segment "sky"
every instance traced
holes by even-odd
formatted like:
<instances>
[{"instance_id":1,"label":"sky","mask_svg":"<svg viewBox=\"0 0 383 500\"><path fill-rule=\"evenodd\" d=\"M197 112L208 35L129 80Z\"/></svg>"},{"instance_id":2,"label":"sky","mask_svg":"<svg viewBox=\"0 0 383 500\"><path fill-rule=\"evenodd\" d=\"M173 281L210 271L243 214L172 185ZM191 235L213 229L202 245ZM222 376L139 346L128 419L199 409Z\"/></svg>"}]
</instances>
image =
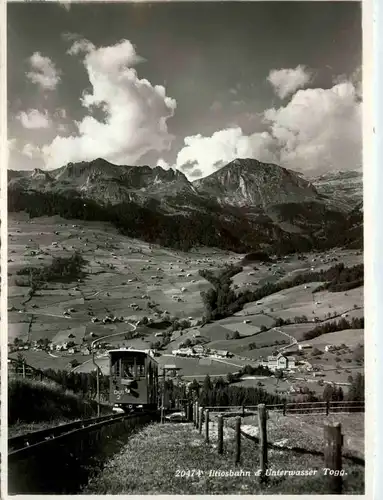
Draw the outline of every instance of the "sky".
<instances>
[{"instance_id":1,"label":"sky","mask_svg":"<svg viewBox=\"0 0 383 500\"><path fill-rule=\"evenodd\" d=\"M158 165L181 170L191 181L210 174L236 158L254 158L298 171L309 177L333 171L360 169L362 162L361 69L362 57L361 5L357 2L162 2L146 3L137 1L133 3L8 3L8 141L10 153L9 168L28 170L35 168L51 169L61 167L69 162L88 161L101 157L117 165Z\"/></svg>"}]
</instances>

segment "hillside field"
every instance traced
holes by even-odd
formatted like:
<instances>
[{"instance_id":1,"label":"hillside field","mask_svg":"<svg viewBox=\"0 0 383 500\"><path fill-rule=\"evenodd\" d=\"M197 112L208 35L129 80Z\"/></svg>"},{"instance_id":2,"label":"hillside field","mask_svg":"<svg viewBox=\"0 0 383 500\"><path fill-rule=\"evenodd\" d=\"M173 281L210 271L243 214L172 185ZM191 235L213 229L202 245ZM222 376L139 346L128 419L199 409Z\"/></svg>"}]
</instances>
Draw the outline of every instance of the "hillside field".
<instances>
[{"instance_id":1,"label":"hillside field","mask_svg":"<svg viewBox=\"0 0 383 500\"><path fill-rule=\"evenodd\" d=\"M204 269L218 270L226 264L241 264L244 256L215 249L197 248L187 253L168 249L123 236L107 223L65 220L59 217L43 217L30 220L25 213L9 213L9 277L8 332L10 343L17 337L25 341L45 339L58 344L73 340L77 345L95 338L106 340L112 347L129 346L140 349L147 348L159 338L154 335L162 329L134 325L145 316L155 321L165 317L191 320L196 326L174 333L173 339L157 359L161 365L172 364L182 367L182 376L187 380L192 377L203 378L206 374L217 376L236 371L246 364L256 365L260 360L290 344L302 341L304 333L314 327L313 318L328 322L328 315L348 314L348 318L363 316L363 286L344 292L333 293L326 291L312 293L321 283L302 285L270 295L257 302L250 303L233 316L201 326L197 326L205 311L200 293L213 286L197 272ZM358 251L335 250L322 254L311 252L302 256L290 255L272 264L258 262L244 267L242 272L233 277L234 290L256 287L267 281L278 281L306 271L324 269L342 261L347 266L362 263L363 255ZM69 257L77 249L86 261L85 277L74 282L50 283L43 289L39 290L28 300L29 286L21 286L23 277L16 274L21 268L51 263L53 256ZM80 362L75 371L86 371L94 369L89 356L79 352L72 354L56 351L49 353L39 350L22 351L28 363L38 368L53 368L66 369L73 358ZM234 357L224 360L179 358L171 354L183 341L198 337L210 348L230 351ZM311 345L342 342L352 345L363 343L363 332L347 331L327 334L316 339ZM289 324L274 329L276 319L280 318L294 322L294 317L307 315L307 323ZM305 359L313 363L320 362L326 369L335 371L335 361L330 353L328 359L312 360L307 352ZM122 321L103 324L102 319L107 315L122 317ZM103 371L107 371L107 358L99 358ZM127 339L133 333L138 337ZM70 314L63 316L68 309Z\"/></svg>"}]
</instances>

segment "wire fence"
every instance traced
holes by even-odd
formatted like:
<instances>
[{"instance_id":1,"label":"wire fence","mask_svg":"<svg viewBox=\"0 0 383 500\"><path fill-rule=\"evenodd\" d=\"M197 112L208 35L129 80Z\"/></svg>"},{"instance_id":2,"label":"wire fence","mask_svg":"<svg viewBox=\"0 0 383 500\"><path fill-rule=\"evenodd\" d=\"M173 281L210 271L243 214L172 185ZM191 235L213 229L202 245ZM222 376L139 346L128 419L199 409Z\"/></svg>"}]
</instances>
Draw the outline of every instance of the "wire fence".
<instances>
[{"instance_id":1,"label":"wire fence","mask_svg":"<svg viewBox=\"0 0 383 500\"><path fill-rule=\"evenodd\" d=\"M299 410L301 414L322 415L328 415L332 413L341 413L364 412L364 401L325 401L323 402L315 402L268 405L261 404L254 406L199 407L197 402L186 407L186 418L194 423L200 434L204 434L205 442L211 443L211 431L210 426L212 414L215 418L217 426L217 431L214 435L217 441L216 446L218 454L223 454L224 448L224 427L234 435L234 464L241 464L241 437L253 442L258 446L260 470L260 481L265 483L269 480L266 472L269 466L268 449L275 449L315 456L323 456L325 466L330 472L325 476L326 490L329 494L342 494L344 470L342 468L342 456L358 465L365 466L365 459L343 451L344 436L342 435L340 423L335 424L327 423L323 425L324 441L323 449L308 449L297 446L286 446L270 442L267 436L268 432L267 423L269 411L276 411L284 414L296 414ZM242 428L243 418L250 415L258 415L257 436L251 435ZM235 423L228 424L227 417L235 417Z\"/></svg>"},{"instance_id":2,"label":"wire fence","mask_svg":"<svg viewBox=\"0 0 383 500\"><path fill-rule=\"evenodd\" d=\"M294 403L287 403L266 405L267 410L285 415L290 414L299 414L328 415L331 413L342 413L365 412L365 406L363 401L332 401L327 401ZM204 407L212 413L233 414L238 414L242 416L250 415L258 412L258 405L240 405L236 406L210 406Z\"/></svg>"}]
</instances>

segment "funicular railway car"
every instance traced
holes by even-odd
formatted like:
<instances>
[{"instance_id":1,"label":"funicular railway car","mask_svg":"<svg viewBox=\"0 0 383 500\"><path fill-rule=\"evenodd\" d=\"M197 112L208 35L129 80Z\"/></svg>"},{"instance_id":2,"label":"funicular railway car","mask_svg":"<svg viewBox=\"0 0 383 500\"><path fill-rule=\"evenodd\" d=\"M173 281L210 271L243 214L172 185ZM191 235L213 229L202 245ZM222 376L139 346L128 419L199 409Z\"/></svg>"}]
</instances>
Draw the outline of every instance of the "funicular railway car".
<instances>
[{"instance_id":1,"label":"funicular railway car","mask_svg":"<svg viewBox=\"0 0 383 500\"><path fill-rule=\"evenodd\" d=\"M114 411L124 411L157 410L158 400L158 365L151 350L118 349L109 351L110 361L110 402L113 406Z\"/></svg>"}]
</instances>

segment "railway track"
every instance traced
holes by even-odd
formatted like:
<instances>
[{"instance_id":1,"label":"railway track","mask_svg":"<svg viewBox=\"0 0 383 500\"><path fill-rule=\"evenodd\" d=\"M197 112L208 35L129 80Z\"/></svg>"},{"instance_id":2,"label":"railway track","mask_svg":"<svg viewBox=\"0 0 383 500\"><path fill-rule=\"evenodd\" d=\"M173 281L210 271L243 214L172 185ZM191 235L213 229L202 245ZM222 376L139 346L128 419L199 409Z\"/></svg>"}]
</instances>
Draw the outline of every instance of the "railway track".
<instances>
[{"instance_id":1,"label":"railway track","mask_svg":"<svg viewBox=\"0 0 383 500\"><path fill-rule=\"evenodd\" d=\"M91 471L102 466L106 459L119 451L130 435L153 420L158 420L158 412L144 412L129 414L112 414L73 422L10 438L8 442L8 482L9 494L79 494L82 485L86 484Z\"/></svg>"},{"instance_id":2,"label":"railway track","mask_svg":"<svg viewBox=\"0 0 383 500\"><path fill-rule=\"evenodd\" d=\"M49 442L67 438L75 433L86 431L94 430L109 423L121 420L127 416L123 415L109 414L104 416L91 418L72 422L25 434L8 439L8 455L9 459L19 458L27 453L36 447L40 447L45 445Z\"/></svg>"}]
</instances>

